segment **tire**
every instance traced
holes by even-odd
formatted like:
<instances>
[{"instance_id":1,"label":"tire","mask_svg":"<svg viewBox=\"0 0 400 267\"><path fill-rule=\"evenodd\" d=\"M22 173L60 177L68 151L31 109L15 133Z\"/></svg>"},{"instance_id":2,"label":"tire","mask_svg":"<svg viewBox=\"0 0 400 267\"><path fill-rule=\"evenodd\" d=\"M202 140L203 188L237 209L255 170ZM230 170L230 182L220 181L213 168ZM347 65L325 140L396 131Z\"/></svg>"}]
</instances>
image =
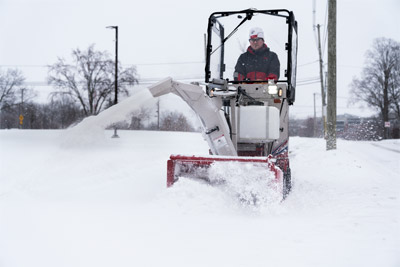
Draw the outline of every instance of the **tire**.
<instances>
[{"instance_id":1,"label":"tire","mask_svg":"<svg viewBox=\"0 0 400 267\"><path fill-rule=\"evenodd\" d=\"M291 180L291 169L289 168L288 167L285 173L284 171L283 180L283 199L286 199L291 190L292 185Z\"/></svg>"}]
</instances>

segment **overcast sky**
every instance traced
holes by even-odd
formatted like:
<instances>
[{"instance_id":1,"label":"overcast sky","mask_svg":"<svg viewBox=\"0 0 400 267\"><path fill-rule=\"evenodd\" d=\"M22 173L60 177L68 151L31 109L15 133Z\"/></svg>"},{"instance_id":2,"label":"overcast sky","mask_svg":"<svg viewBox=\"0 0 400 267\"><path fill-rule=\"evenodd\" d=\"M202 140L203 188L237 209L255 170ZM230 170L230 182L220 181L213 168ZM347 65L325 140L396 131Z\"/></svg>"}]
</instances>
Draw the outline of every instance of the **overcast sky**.
<instances>
[{"instance_id":1,"label":"overcast sky","mask_svg":"<svg viewBox=\"0 0 400 267\"><path fill-rule=\"evenodd\" d=\"M209 0L196 1L180 0L129 1L124 0L0 0L0 34L1 38L0 61L0 68L18 68L22 70L29 84L41 92L41 98L48 93L49 87L38 87L45 84L47 72L46 66L55 63L58 57L69 59L73 48L85 49L93 43L97 50L108 51L114 58L115 41L115 31L105 27L111 25L119 25L119 60L124 66L135 65L143 82L149 79L160 79L166 76L178 78L196 79L204 77L204 34L206 30L208 17L212 12L239 10L250 8L265 9L286 9L294 11L299 27L298 81L301 85L319 76L318 54L313 23L321 24L322 42L326 44L327 0L315 0L315 13L313 13L314 0L282 0L276 1L256 0L252 1L222 0L217 1ZM400 8L400 0L337 0L337 74L338 114L348 113L359 115L367 115L372 114L370 110L347 105L351 81L354 76L360 76L365 58L365 52L370 49L374 38L385 37L400 41L400 33L398 19ZM313 116L313 95L320 92L320 84L316 82L298 87L295 104L291 111L291 115L297 117ZM317 94L317 113L321 108L321 100ZM327 49L324 48L324 60L326 64Z\"/></svg>"}]
</instances>

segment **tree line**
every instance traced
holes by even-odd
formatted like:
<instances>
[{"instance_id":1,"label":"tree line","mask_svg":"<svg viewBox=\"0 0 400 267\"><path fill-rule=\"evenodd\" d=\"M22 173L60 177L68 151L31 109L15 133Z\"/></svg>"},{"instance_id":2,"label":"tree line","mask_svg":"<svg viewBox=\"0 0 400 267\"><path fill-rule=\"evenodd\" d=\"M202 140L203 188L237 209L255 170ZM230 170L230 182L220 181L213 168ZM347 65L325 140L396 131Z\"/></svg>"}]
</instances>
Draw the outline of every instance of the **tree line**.
<instances>
[{"instance_id":1,"label":"tree line","mask_svg":"<svg viewBox=\"0 0 400 267\"><path fill-rule=\"evenodd\" d=\"M395 124L391 126L399 129L400 119L400 43L392 39L384 38L376 38L373 43L372 48L367 51L365 56L366 60L365 65L359 78L355 77L352 82L351 86L352 98L352 102L361 102L374 109L378 112L378 116L381 122L380 127L383 132L383 139L389 138L390 132L390 123Z\"/></svg>"},{"instance_id":2,"label":"tree line","mask_svg":"<svg viewBox=\"0 0 400 267\"><path fill-rule=\"evenodd\" d=\"M115 90L115 63L107 52L97 51L92 44L86 50L76 49L72 51L72 62L68 62L63 58L58 58L56 62L48 67L48 75L47 80L49 85L53 86L54 90L50 95L50 103L42 104L34 103L35 94L34 89L24 86L25 78L20 70L16 69L0 70L0 129L14 128L35 129L64 129L88 116L95 115L114 104ZM193 130L191 124L183 115L176 112L161 114L161 123L157 123L157 129L183 131ZM139 83L135 66L124 68L118 63L118 94L129 97L129 88ZM137 124L137 118L132 117L132 126L121 122L121 127L138 129L155 128L146 124ZM145 122L145 116L139 120Z\"/></svg>"},{"instance_id":3,"label":"tree line","mask_svg":"<svg viewBox=\"0 0 400 267\"><path fill-rule=\"evenodd\" d=\"M384 139L384 130L381 126L383 123L379 116L365 117L361 117L345 114L337 117L337 125L336 129L337 137L346 140L369 141L376 141ZM323 119L320 117L315 118L309 117L304 119L297 119L291 118L289 122L289 135L291 136L324 138L324 126ZM389 138L394 139L400 139L400 131L399 127L391 127L389 133Z\"/></svg>"},{"instance_id":4,"label":"tree line","mask_svg":"<svg viewBox=\"0 0 400 267\"><path fill-rule=\"evenodd\" d=\"M58 58L56 62L48 67L48 84L52 86L54 90L50 95L50 103L40 104L34 102L35 96L34 89L24 86L25 78L20 70L14 69L0 70L0 128L61 129L68 127L88 116L95 115L114 104L115 63L107 52L97 51L92 44L85 50L76 49L72 51L72 61L68 62L63 58ZM384 38L377 38L370 49L366 53L366 61L360 77L355 77L350 85L352 96L352 103L359 102L364 103L377 111L376 123L383 139L391 137L390 130L399 126L400 122L400 43L392 39ZM163 114L156 127L150 123L144 123L146 119L145 112L138 116L133 116L129 126L124 122L124 128L142 129L144 128L194 130L183 114L174 113ZM128 97L130 87L138 84L138 75L135 66L124 68L118 61L118 93Z\"/></svg>"}]
</instances>

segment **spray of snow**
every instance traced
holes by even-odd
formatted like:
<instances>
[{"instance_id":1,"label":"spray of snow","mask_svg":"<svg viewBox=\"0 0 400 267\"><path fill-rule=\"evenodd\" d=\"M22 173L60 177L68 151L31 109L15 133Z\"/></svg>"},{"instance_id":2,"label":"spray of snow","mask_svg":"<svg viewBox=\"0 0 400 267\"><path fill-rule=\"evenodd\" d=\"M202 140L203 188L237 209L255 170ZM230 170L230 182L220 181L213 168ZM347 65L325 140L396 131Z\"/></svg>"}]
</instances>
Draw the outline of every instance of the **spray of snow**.
<instances>
[{"instance_id":1,"label":"spray of snow","mask_svg":"<svg viewBox=\"0 0 400 267\"><path fill-rule=\"evenodd\" d=\"M156 101L147 89L146 90L142 90L117 104L103 111L97 115L88 117L75 126L66 131L62 145L65 147L69 147L73 145L77 146L98 144L104 141L105 138L104 133L104 129L117 123L125 121L129 122L133 113L140 113L140 108L155 105Z\"/></svg>"},{"instance_id":2,"label":"spray of snow","mask_svg":"<svg viewBox=\"0 0 400 267\"><path fill-rule=\"evenodd\" d=\"M224 191L238 199L242 205L248 206L259 209L268 206L275 205L281 201L281 196L275 182L274 184L275 177L274 175L265 164L257 163L224 162L223 162L216 162L211 165L209 172L209 178L212 183L216 183L221 185Z\"/></svg>"}]
</instances>

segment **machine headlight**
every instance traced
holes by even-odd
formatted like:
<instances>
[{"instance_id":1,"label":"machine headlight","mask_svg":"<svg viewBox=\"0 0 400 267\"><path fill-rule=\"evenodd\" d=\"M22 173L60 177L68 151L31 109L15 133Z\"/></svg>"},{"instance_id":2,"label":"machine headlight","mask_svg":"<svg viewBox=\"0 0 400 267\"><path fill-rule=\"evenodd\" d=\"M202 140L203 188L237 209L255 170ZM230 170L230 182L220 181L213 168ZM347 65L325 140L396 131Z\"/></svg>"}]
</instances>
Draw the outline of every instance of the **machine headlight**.
<instances>
[{"instance_id":1,"label":"machine headlight","mask_svg":"<svg viewBox=\"0 0 400 267\"><path fill-rule=\"evenodd\" d=\"M268 87L268 93L272 95L276 95L278 92L278 86L274 84L273 85L269 84Z\"/></svg>"},{"instance_id":2,"label":"machine headlight","mask_svg":"<svg viewBox=\"0 0 400 267\"><path fill-rule=\"evenodd\" d=\"M268 92L270 95L274 95L278 94L278 87L275 83L274 79L268 79Z\"/></svg>"}]
</instances>

